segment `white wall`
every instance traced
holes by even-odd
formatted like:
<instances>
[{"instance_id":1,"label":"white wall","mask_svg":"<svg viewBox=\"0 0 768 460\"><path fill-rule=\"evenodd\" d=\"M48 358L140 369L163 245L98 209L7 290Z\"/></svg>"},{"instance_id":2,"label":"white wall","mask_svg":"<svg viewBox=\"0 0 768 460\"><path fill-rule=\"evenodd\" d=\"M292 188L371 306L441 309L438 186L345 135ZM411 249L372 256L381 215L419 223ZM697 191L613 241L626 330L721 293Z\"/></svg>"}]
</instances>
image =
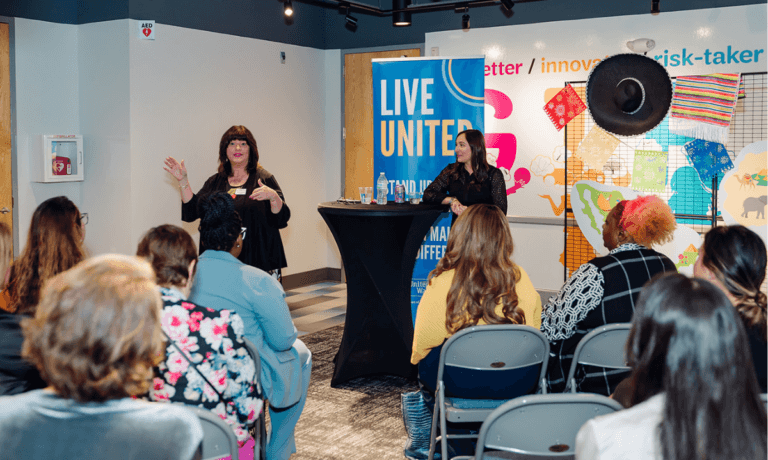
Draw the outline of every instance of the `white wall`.
<instances>
[{"instance_id":1,"label":"white wall","mask_svg":"<svg viewBox=\"0 0 768 460\"><path fill-rule=\"evenodd\" d=\"M322 201L334 201L342 195L342 181L341 174L342 166L341 162L342 140L341 132L342 128L341 122L342 80L341 70L342 66L342 59L340 50L327 50L325 54L325 129L326 141L324 151L324 161L326 192ZM325 239L327 250L326 267L341 268L342 264L341 257L330 230L325 226Z\"/></svg>"},{"instance_id":2,"label":"white wall","mask_svg":"<svg viewBox=\"0 0 768 460\"><path fill-rule=\"evenodd\" d=\"M135 254L136 245L132 238L132 226L135 220L132 211L132 191L143 186L141 176L137 177L131 173L130 130L129 58L128 47L128 21L108 21L79 26L79 44L78 49L79 77L80 127L84 137L85 177L81 210L89 213L89 222L86 229L86 243L94 254L109 252Z\"/></svg>"},{"instance_id":3,"label":"white wall","mask_svg":"<svg viewBox=\"0 0 768 460\"><path fill-rule=\"evenodd\" d=\"M31 217L36 207L48 198L61 195L68 196L79 208L82 203L82 183L37 183L31 181L34 176L30 170L30 156L42 154L42 134L78 134L80 130L79 112L78 26L66 25L15 18L15 41L17 149L17 171L16 178L18 185L17 205L20 252L25 244Z\"/></svg>"}]
</instances>

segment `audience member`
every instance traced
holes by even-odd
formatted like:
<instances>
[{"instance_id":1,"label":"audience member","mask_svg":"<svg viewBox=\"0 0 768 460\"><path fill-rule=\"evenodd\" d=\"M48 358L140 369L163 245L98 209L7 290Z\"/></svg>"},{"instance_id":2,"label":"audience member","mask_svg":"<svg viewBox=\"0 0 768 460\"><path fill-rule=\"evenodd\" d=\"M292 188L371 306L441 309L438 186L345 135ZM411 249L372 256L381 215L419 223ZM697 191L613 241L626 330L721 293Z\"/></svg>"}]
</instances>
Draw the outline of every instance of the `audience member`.
<instances>
[{"instance_id":1,"label":"audience member","mask_svg":"<svg viewBox=\"0 0 768 460\"><path fill-rule=\"evenodd\" d=\"M0 221L0 307L0 315L2 311L11 312L10 297L6 288L9 280L11 265L13 261L13 254L12 250L13 246L12 235L10 227L4 223Z\"/></svg>"},{"instance_id":2,"label":"audience member","mask_svg":"<svg viewBox=\"0 0 768 460\"><path fill-rule=\"evenodd\" d=\"M15 394L46 386L35 368L21 358L22 335L19 324L22 318L34 315L39 299L41 288L48 279L74 266L86 257L82 244L85 231L78 208L67 197L59 196L45 201L39 205L33 214L24 251L16 262L12 265L6 289L9 301L7 309L14 314L0 311L0 394Z\"/></svg>"},{"instance_id":3,"label":"audience member","mask_svg":"<svg viewBox=\"0 0 768 460\"><path fill-rule=\"evenodd\" d=\"M245 336L257 346L261 362L261 381L264 393L269 402L270 425L272 429L267 446L267 458L271 460L287 460L296 451L294 430L304 406L311 373L311 353L297 336L297 331L291 319L284 292L279 282L260 269L245 264L236 258L242 248L241 221L231 197L223 192L214 192L200 199L201 213L200 233L202 245L207 248L199 259L196 279L191 291L190 300L196 304L238 312L245 325Z\"/></svg>"},{"instance_id":4,"label":"audience member","mask_svg":"<svg viewBox=\"0 0 768 460\"><path fill-rule=\"evenodd\" d=\"M153 365L163 350L163 338L159 321L161 302L151 267L146 262L127 256L106 255L87 260L47 281L34 317L22 321L24 337L23 355L38 367L50 387L0 399L0 451L5 459L81 459L93 457L115 459L139 459L158 458L187 460L199 457L203 433L198 419L180 405L163 405L131 398L147 392L151 382Z\"/></svg>"},{"instance_id":5,"label":"audience member","mask_svg":"<svg viewBox=\"0 0 768 460\"><path fill-rule=\"evenodd\" d=\"M768 377L768 347L766 337L766 294L760 290L766 275L766 246L762 239L755 233L743 226L725 226L712 228L706 235L694 268L694 275L709 281L722 290L736 308L743 323L748 337L753 363L761 390L765 394Z\"/></svg>"},{"instance_id":6,"label":"audience member","mask_svg":"<svg viewBox=\"0 0 768 460\"><path fill-rule=\"evenodd\" d=\"M658 272L676 272L675 264L667 257L649 247L671 241L676 224L669 206L654 195L618 203L609 213L602 228L603 243L610 252L606 256L594 258L579 268L543 309L541 329L550 341L550 356L547 381L550 392L562 392L566 387L566 379L575 349L579 341L592 330L605 324L630 322L635 308L635 303L641 287ZM575 376L578 391L610 395L618 383L626 376L626 372L591 366L579 366Z\"/></svg>"},{"instance_id":7,"label":"audience member","mask_svg":"<svg viewBox=\"0 0 768 460\"><path fill-rule=\"evenodd\" d=\"M261 412L262 404L257 387L254 361L249 354L243 339L244 326L239 314L225 310L215 310L196 305L186 300L192 285L197 259L197 250L191 236L184 229L171 225L163 225L149 230L138 244L137 255L149 261L155 272L163 302L161 325L166 339L165 358L155 370L155 377L148 396L154 401L179 402L200 407L214 412L232 426L242 448L249 439L248 425L253 423Z\"/></svg>"},{"instance_id":8,"label":"audience member","mask_svg":"<svg viewBox=\"0 0 768 460\"><path fill-rule=\"evenodd\" d=\"M694 459L723 460L752 460L766 457L766 414L749 354L747 338L741 321L724 293L708 281L670 273L655 279L644 288L639 297L627 345L627 355L633 370L630 379L632 408L590 420L579 431L576 441L576 460L585 460L626 458L640 460L685 460Z\"/></svg>"},{"instance_id":9,"label":"audience member","mask_svg":"<svg viewBox=\"0 0 768 460\"><path fill-rule=\"evenodd\" d=\"M8 283L10 272L10 268L13 261L13 246L12 233L10 227L6 224L0 221L0 291L3 291Z\"/></svg>"},{"instance_id":10,"label":"audience member","mask_svg":"<svg viewBox=\"0 0 768 460\"><path fill-rule=\"evenodd\" d=\"M538 329L540 325L541 300L526 272L511 260L514 247L506 216L498 207L488 204L476 204L468 207L457 218L449 235L445 254L429 276L429 281L418 308L415 323L411 362L419 365L419 378L422 391L402 394L402 408L408 439L405 449L405 456L412 459L426 458L428 453L431 413L428 406L433 400L439 356L444 342L455 333L467 327L486 324L528 324Z\"/></svg>"}]
</instances>

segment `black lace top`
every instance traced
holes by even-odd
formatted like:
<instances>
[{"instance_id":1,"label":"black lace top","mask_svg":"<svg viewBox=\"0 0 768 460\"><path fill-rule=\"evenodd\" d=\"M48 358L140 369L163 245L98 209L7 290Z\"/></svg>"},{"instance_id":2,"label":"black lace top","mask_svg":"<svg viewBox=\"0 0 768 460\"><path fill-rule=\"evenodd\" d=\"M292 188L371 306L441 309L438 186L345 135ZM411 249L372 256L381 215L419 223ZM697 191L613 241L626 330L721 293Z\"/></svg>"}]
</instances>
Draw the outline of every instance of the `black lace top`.
<instances>
[{"instance_id":1,"label":"black lace top","mask_svg":"<svg viewBox=\"0 0 768 460\"><path fill-rule=\"evenodd\" d=\"M500 208L506 216L507 210L507 202L506 187L503 175L499 169L489 165L488 177L480 183L474 173L470 175L462 163L451 163L443 169L436 179L426 188L423 194L424 203L440 204L448 196L456 197L461 204L467 206L480 203L493 204Z\"/></svg>"}]
</instances>

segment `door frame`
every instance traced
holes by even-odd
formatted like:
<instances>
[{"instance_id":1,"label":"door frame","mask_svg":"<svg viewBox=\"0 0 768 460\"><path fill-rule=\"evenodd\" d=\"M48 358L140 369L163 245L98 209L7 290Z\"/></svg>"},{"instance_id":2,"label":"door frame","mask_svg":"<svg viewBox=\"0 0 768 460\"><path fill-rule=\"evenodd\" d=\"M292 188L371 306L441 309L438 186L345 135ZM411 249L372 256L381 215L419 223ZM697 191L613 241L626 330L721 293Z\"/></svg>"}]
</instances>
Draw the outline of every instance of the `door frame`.
<instances>
[{"instance_id":1,"label":"door frame","mask_svg":"<svg viewBox=\"0 0 768 460\"><path fill-rule=\"evenodd\" d=\"M18 223L19 216L18 209L18 183L17 130L16 103L16 85L15 76L16 72L15 63L15 25L14 18L0 15L0 22L7 23L9 27L9 61L10 85L11 148L11 185L13 205L11 209L12 213L13 250L14 258L18 257L20 251Z\"/></svg>"}]
</instances>

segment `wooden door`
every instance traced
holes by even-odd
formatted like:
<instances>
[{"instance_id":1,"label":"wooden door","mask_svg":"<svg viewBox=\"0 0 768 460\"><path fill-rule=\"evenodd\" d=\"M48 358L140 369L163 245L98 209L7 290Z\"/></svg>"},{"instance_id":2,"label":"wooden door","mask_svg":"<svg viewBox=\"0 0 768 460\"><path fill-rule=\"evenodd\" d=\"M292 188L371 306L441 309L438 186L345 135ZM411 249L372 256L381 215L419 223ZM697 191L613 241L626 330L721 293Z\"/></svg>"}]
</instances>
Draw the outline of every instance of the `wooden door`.
<instances>
[{"instance_id":1,"label":"wooden door","mask_svg":"<svg viewBox=\"0 0 768 460\"><path fill-rule=\"evenodd\" d=\"M0 222L4 222L13 230L13 216L11 152L11 116L10 67L9 24L0 22Z\"/></svg>"},{"instance_id":2,"label":"wooden door","mask_svg":"<svg viewBox=\"0 0 768 460\"><path fill-rule=\"evenodd\" d=\"M345 127L345 179L344 196L348 198L359 199L358 186L369 186L374 187L373 156L374 145L373 138L373 114L372 59L411 57L417 57L421 56L421 49L409 49L377 52L346 54L344 61Z\"/></svg>"}]
</instances>

